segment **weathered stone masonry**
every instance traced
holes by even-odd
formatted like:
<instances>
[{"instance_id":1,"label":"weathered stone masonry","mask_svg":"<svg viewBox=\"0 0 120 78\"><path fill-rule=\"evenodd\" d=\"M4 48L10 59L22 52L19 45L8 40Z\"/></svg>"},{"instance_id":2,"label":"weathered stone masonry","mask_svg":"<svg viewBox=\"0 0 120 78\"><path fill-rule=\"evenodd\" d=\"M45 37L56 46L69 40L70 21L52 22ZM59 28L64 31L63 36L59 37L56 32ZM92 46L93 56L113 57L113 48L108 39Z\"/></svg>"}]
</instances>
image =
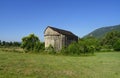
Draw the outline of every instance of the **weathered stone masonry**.
<instances>
[{"instance_id":1,"label":"weathered stone masonry","mask_svg":"<svg viewBox=\"0 0 120 78\"><path fill-rule=\"evenodd\" d=\"M57 49L57 51L62 49L62 47L66 47L67 46L74 41L78 41L78 37L72 33L72 32L60 29L49 26L45 29L44 34L45 44L45 48L50 46L51 44L53 46L56 51Z\"/></svg>"}]
</instances>

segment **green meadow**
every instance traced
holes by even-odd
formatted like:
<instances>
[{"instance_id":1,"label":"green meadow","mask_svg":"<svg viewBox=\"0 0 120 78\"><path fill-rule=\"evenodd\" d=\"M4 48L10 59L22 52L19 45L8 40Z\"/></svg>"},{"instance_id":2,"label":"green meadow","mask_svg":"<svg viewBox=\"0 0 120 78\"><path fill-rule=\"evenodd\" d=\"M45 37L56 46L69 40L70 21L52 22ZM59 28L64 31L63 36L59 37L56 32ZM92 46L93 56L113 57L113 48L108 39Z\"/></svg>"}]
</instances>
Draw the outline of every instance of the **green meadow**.
<instances>
[{"instance_id":1,"label":"green meadow","mask_svg":"<svg viewBox=\"0 0 120 78\"><path fill-rule=\"evenodd\" d=\"M0 78L120 78L120 52L111 52L95 53L95 55L93 56L71 56L53 55L35 54L24 53L10 52L0 51Z\"/></svg>"}]
</instances>

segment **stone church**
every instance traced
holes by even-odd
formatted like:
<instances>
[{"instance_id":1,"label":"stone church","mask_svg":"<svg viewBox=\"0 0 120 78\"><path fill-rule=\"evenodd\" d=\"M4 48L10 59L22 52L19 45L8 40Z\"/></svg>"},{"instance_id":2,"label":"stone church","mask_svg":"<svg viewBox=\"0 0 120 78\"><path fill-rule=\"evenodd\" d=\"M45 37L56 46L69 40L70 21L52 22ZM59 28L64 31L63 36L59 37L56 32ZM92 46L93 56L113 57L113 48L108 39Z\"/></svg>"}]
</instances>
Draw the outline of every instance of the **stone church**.
<instances>
[{"instance_id":1,"label":"stone church","mask_svg":"<svg viewBox=\"0 0 120 78\"><path fill-rule=\"evenodd\" d=\"M68 45L74 41L78 41L78 37L71 32L66 30L61 29L49 26L45 29L44 34L45 44L45 48L49 47L51 44L55 50L58 51L62 49L63 47L67 47Z\"/></svg>"}]
</instances>

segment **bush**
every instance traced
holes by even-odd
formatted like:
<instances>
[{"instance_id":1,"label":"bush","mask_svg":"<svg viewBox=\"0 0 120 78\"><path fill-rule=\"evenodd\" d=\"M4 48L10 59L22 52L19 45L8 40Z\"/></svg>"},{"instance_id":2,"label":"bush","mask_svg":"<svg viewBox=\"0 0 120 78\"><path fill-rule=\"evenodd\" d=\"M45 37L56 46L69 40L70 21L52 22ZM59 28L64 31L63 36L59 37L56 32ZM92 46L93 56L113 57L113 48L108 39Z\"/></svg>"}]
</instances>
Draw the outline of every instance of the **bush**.
<instances>
[{"instance_id":1,"label":"bush","mask_svg":"<svg viewBox=\"0 0 120 78\"><path fill-rule=\"evenodd\" d=\"M63 48L61 51L62 54L69 55L85 55L92 54L93 55L96 49L96 45L92 40L86 39L82 39L77 42L74 42L67 47L68 48ZM93 45L93 43L94 43L94 44Z\"/></svg>"},{"instance_id":2,"label":"bush","mask_svg":"<svg viewBox=\"0 0 120 78\"><path fill-rule=\"evenodd\" d=\"M48 54L56 54L56 52L53 46L52 45L48 45L50 46L45 49Z\"/></svg>"},{"instance_id":3,"label":"bush","mask_svg":"<svg viewBox=\"0 0 120 78\"><path fill-rule=\"evenodd\" d=\"M34 47L34 52L40 52L44 51L45 47L44 49L44 43L37 42L35 46Z\"/></svg>"},{"instance_id":4,"label":"bush","mask_svg":"<svg viewBox=\"0 0 120 78\"><path fill-rule=\"evenodd\" d=\"M63 54L68 55L79 55L80 54L79 49L79 45L75 42L74 42L71 44L66 48L62 49L63 52L64 49L64 53L62 52Z\"/></svg>"}]
</instances>

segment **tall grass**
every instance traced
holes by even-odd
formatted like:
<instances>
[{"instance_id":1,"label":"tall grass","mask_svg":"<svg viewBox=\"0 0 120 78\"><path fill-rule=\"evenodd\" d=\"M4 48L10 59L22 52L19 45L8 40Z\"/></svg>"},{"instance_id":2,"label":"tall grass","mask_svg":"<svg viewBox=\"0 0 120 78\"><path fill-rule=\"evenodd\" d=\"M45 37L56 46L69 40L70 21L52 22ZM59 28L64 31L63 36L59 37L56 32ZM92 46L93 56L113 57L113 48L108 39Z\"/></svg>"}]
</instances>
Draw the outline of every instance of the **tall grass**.
<instances>
[{"instance_id":1,"label":"tall grass","mask_svg":"<svg viewBox=\"0 0 120 78\"><path fill-rule=\"evenodd\" d=\"M23 53L24 51L22 48L18 47L14 47L10 46L12 47L0 47L0 51L7 52L14 52Z\"/></svg>"},{"instance_id":2,"label":"tall grass","mask_svg":"<svg viewBox=\"0 0 120 78\"><path fill-rule=\"evenodd\" d=\"M65 56L46 55L34 54L19 53L11 52L6 52L0 51L0 78L120 78L120 53L118 52L101 53L97 53L96 56L81 57Z\"/></svg>"}]
</instances>

